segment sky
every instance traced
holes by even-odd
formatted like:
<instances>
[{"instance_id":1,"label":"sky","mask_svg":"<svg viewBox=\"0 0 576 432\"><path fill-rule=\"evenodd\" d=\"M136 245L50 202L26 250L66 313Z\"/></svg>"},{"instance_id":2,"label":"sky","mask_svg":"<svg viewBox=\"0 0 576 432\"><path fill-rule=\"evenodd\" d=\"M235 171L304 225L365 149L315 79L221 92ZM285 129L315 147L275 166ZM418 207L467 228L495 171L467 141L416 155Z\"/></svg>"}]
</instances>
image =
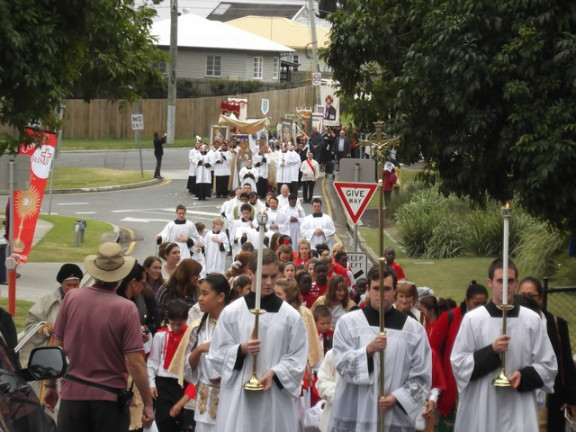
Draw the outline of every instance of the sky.
<instances>
[{"instance_id":1,"label":"sky","mask_svg":"<svg viewBox=\"0 0 576 432\"><path fill-rule=\"evenodd\" d=\"M180 12L184 14L189 13L199 15L206 17L220 2L220 0L178 0L178 8ZM147 3L148 4L154 6L158 13L156 20L168 19L170 16L170 0L165 0L158 5L153 5L151 0L136 0L135 2L137 6ZM272 3L285 4L286 0L245 0L256 3L262 1L266 3ZM232 0L236 2L240 0ZM304 0L301 0L304 4Z\"/></svg>"}]
</instances>

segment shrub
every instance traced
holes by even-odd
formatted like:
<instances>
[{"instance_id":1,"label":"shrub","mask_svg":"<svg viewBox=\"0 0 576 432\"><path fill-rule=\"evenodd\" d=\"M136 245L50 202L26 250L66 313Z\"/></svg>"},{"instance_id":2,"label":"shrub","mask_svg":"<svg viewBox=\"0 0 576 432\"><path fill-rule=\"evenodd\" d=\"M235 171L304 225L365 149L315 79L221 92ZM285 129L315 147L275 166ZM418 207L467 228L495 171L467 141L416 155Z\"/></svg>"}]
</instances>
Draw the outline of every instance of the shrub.
<instances>
[{"instance_id":1,"label":"shrub","mask_svg":"<svg viewBox=\"0 0 576 432\"><path fill-rule=\"evenodd\" d=\"M476 210L471 213L467 219L467 221L462 228L462 234L464 253L477 256L496 256L501 255L502 249L502 232L503 220L501 215L494 206L490 206L484 210Z\"/></svg>"},{"instance_id":2,"label":"shrub","mask_svg":"<svg viewBox=\"0 0 576 432\"><path fill-rule=\"evenodd\" d=\"M547 226L546 224L531 217L532 223L525 226L520 235L520 240L516 249L517 263L523 275L530 275L534 277L541 278L545 276L552 276L558 270L559 266L558 258L563 249L567 246L567 234Z\"/></svg>"},{"instance_id":3,"label":"shrub","mask_svg":"<svg viewBox=\"0 0 576 432\"><path fill-rule=\"evenodd\" d=\"M462 226L457 222L447 219L443 219L434 229L431 237L427 245L425 256L428 258L435 259L458 257L463 255Z\"/></svg>"},{"instance_id":4,"label":"shrub","mask_svg":"<svg viewBox=\"0 0 576 432\"><path fill-rule=\"evenodd\" d=\"M397 226L398 231L402 240L401 241L408 255L414 256L424 254L428 243L432 237L434 228L447 216L447 207L444 202L446 199L440 196L436 189L428 189L414 194L411 201L399 208L396 214Z\"/></svg>"}]
</instances>

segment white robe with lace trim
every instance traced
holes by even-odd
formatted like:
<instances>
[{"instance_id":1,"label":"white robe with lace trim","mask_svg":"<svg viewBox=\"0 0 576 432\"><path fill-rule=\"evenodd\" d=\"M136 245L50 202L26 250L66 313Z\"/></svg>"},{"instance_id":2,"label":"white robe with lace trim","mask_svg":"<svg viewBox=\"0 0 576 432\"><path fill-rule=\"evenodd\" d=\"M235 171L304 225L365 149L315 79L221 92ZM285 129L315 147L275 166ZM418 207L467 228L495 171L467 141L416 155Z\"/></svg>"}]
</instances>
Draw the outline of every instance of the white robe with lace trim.
<instances>
[{"instance_id":1,"label":"white robe with lace trim","mask_svg":"<svg viewBox=\"0 0 576 432\"><path fill-rule=\"evenodd\" d=\"M294 432L298 430L297 421L297 400L300 394L302 380L307 360L308 347L305 327L301 316L293 307L284 302L277 313L267 312L259 317L259 338L261 342L261 350L257 360L258 378L267 370L273 369L282 385L281 390L275 381L267 392L243 390L243 384L251 378L253 360L252 356L246 356L241 370L234 369L240 344L248 340L254 327L254 316L249 310L243 297L225 307L220 316L211 343L208 360L221 377L219 407L216 422L216 430L220 432L242 431L259 432Z\"/></svg>"},{"instance_id":2,"label":"white robe with lace trim","mask_svg":"<svg viewBox=\"0 0 576 432\"><path fill-rule=\"evenodd\" d=\"M341 317L336 326L333 345L334 361L339 378L337 382L333 403L329 432L379 432L378 398L379 394L379 352L373 356L373 370L369 372L369 363L365 347L379 334L379 326L370 326L362 310L356 310ZM415 419L420 413L425 402L431 385L431 351L424 328L413 318L407 317L401 330L386 327L387 337L387 344L385 360L385 393L394 395L402 407L397 404L385 414L386 431L403 432L414 431Z\"/></svg>"}]
</instances>

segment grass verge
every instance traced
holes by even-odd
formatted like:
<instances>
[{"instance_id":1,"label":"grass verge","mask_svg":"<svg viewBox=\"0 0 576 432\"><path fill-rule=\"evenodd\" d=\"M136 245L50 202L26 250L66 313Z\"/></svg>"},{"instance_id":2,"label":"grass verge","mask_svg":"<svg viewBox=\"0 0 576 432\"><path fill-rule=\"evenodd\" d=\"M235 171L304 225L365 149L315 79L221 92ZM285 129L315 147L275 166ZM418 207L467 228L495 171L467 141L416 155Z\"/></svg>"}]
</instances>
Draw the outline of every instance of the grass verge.
<instances>
[{"instance_id":1,"label":"grass verge","mask_svg":"<svg viewBox=\"0 0 576 432\"><path fill-rule=\"evenodd\" d=\"M35 303L31 302L22 300L16 300L16 316L14 320L16 326L17 334L24 329L24 325L27 317L28 311L33 305ZM0 307L8 311L8 298L0 298Z\"/></svg>"},{"instance_id":2,"label":"grass verge","mask_svg":"<svg viewBox=\"0 0 576 432\"><path fill-rule=\"evenodd\" d=\"M61 142L61 150L114 150L137 149L138 147L133 138L116 139L108 138L101 139L63 139ZM189 147L196 142L191 138L181 138L175 140L174 144L165 144L165 148L184 148ZM149 148L153 148L153 139L143 138L141 144L143 149Z\"/></svg>"},{"instance_id":3,"label":"grass verge","mask_svg":"<svg viewBox=\"0 0 576 432\"><path fill-rule=\"evenodd\" d=\"M427 286L433 289L436 295L440 297L450 297L458 303L464 298L467 286L473 279L486 286L487 282L487 270L492 258L457 258L432 260L418 259L407 257L393 241L390 237L385 236L384 247L394 246L396 251L396 261L402 266L407 278L414 281L419 286ZM379 249L378 229L360 228L360 232L371 249L377 253Z\"/></svg>"},{"instance_id":4,"label":"grass verge","mask_svg":"<svg viewBox=\"0 0 576 432\"><path fill-rule=\"evenodd\" d=\"M140 171L132 171L118 170L103 168L83 168L65 167L59 168L57 167L54 174L54 190L63 189L86 188L108 186L137 183L153 179L153 172L146 172L142 176Z\"/></svg>"},{"instance_id":5,"label":"grass verge","mask_svg":"<svg viewBox=\"0 0 576 432\"><path fill-rule=\"evenodd\" d=\"M83 242L78 247L74 247L74 234L73 230L74 222L78 219L72 217L48 215L41 215L40 218L53 224L53 226L39 242L33 247L29 256L29 262L81 262L86 255L93 254L101 243L103 234L114 231L113 226L105 222L88 219Z\"/></svg>"}]
</instances>

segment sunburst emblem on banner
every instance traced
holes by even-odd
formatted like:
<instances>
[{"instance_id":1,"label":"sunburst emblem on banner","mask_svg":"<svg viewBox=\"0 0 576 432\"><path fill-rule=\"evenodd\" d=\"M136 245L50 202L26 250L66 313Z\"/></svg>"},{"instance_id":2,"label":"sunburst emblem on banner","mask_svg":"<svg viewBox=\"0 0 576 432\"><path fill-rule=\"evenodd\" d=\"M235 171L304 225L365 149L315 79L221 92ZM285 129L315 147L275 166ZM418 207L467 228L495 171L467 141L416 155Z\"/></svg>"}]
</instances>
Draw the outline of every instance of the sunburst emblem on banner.
<instances>
[{"instance_id":1,"label":"sunburst emblem on banner","mask_svg":"<svg viewBox=\"0 0 576 432\"><path fill-rule=\"evenodd\" d=\"M24 243L20 238L23 228L25 220L34 216L39 212L41 201L39 192L35 187L31 186L29 190L19 191L16 193L15 206L15 211L20 218L20 223L17 235L14 241L14 252L20 252L24 251L26 245Z\"/></svg>"}]
</instances>

